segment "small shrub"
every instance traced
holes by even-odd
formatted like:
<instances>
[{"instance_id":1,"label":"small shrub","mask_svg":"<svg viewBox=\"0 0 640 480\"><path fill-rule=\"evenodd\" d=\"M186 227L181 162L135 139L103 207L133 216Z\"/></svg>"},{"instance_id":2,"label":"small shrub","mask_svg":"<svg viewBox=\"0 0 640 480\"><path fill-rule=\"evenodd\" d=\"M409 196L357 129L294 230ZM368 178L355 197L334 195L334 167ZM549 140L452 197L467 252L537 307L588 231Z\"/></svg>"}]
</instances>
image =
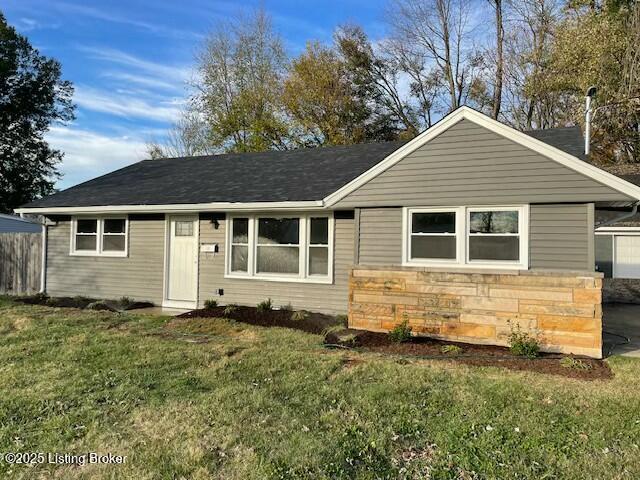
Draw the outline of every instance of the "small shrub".
<instances>
[{"instance_id":1,"label":"small shrub","mask_svg":"<svg viewBox=\"0 0 640 480\"><path fill-rule=\"evenodd\" d=\"M344 314L340 314L335 316L336 321L341 325L346 326L344 327L348 326L348 316Z\"/></svg>"},{"instance_id":2,"label":"small shrub","mask_svg":"<svg viewBox=\"0 0 640 480\"><path fill-rule=\"evenodd\" d=\"M456 345L443 345L441 348L441 353L446 354L461 354L463 350L460 346Z\"/></svg>"},{"instance_id":3,"label":"small shrub","mask_svg":"<svg viewBox=\"0 0 640 480\"><path fill-rule=\"evenodd\" d=\"M228 304L230 305L226 305L223 311L224 316L227 317L233 314L237 309L238 308L237 305L233 304Z\"/></svg>"},{"instance_id":4,"label":"small shrub","mask_svg":"<svg viewBox=\"0 0 640 480\"><path fill-rule=\"evenodd\" d=\"M511 325L511 332L509 336L510 350L514 355L521 356L528 358L534 358L538 356L540 349L539 343L536 338L521 330L520 324L516 324L516 326Z\"/></svg>"},{"instance_id":5,"label":"small shrub","mask_svg":"<svg viewBox=\"0 0 640 480\"><path fill-rule=\"evenodd\" d=\"M581 360L570 357L565 357L560 360L560 365L565 368L568 368L578 370L588 370L592 368L591 365Z\"/></svg>"},{"instance_id":6,"label":"small shrub","mask_svg":"<svg viewBox=\"0 0 640 480\"><path fill-rule=\"evenodd\" d=\"M269 297L267 300L260 302L257 306L257 311L261 313L267 312L272 310L273 306L272 301Z\"/></svg>"},{"instance_id":7,"label":"small shrub","mask_svg":"<svg viewBox=\"0 0 640 480\"><path fill-rule=\"evenodd\" d=\"M119 301L120 305L123 309L125 309L134 303L134 302L131 298L126 296L122 296Z\"/></svg>"},{"instance_id":8,"label":"small shrub","mask_svg":"<svg viewBox=\"0 0 640 480\"><path fill-rule=\"evenodd\" d=\"M398 343L406 342L411 338L411 334L412 328L408 324L408 320L405 318L402 322L394 327L388 334L391 341Z\"/></svg>"},{"instance_id":9,"label":"small shrub","mask_svg":"<svg viewBox=\"0 0 640 480\"><path fill-rule=\"evenodd\" d=\"M293 312L293 308L291 304L292 303L288 303L288 304L280 306L280 310L286 312Z\"/></svg>"},{"instance_id":10,"label":"small shrub","mask_svg":"<svg viewBox=\"0 0 640 480\"><path fill-rule=\"evenodd\" d=\"M292 313L291 318L291 320L296 321L301 321L307 319L309 315L307 311L303 310L299 310Z\"/></svg>"},{"instance_id":11,"label":"small shrub","mask_svg":"<svg viewBox=\"0 0 640 480\"><path fill-rule=\"evenodd\" d=\"M34 303L42 305L48 304L47 303L49 299L49 295L43 292L39 292L32 296Z\"/></svg>"},{"instance_id":12,"label":"small shrub","mask_svg":"<svg viewBox=\"0 0 640 480\"><path fill-rule=\"evenodd\" d=\"M218 305L218 304L217 300L213 299L206 299L204 303L204 308L207 309L207 310L216 308Z\"/></svg>"}]
</instances>

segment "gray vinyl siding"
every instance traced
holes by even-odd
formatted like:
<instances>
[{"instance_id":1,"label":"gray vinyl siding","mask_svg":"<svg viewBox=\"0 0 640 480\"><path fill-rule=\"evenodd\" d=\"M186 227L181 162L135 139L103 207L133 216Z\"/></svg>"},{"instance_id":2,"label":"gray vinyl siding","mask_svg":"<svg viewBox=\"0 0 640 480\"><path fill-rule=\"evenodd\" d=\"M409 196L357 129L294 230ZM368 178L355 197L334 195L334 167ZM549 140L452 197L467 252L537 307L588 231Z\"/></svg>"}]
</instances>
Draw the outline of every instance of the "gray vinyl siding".
<instances>
[{"instance_id":1,"label":"gray vinyl siding","mask_svg":"<svg viewBox=\"0 0 640 480\"><path fill-rule=\"evenodd\" d=\"M40 224L27 222L8 218L4 218L0 216L0 233L42 233L42 227Z\"/></svg>"},{"instance_id":2,"label":"gray vinyl siding","mask_svg":"<svg viewBox=\"0 0 640 480\"><path fill-rule=\"evenodd\" d=\"M359 239L359 265L400 265L402 261L402 208L364 208L360 210Z\"/></svg>"},{"instance_id":3,"label":"gray vinyl siding","mask_svg":"<svg viewBox=\"0 0 640 480\"><path fill-rule=\"evenodd\" d=\"M554 205L530 205L530 268L578 270L592 271L595 269L593 247L594 241L592 207L588 204L558 204Z\"/></svg>"},{"instance_id":4,"label":"gray vinyl siding","mask_svg":"<svg viewBox=\"0 0 640 480\"><path fill-rule=\"evenodd\" d=\"M613 235L595 235L595 246L596 264L597 270L603 273L606 278L611 278L613 275Z\"/></svg>"},{"instance_id":5,"label":"gray vinyl siding","mask_svg":"<svg viewBox=\"0 0 640 480\"><path fill-rule=\"evenodd\" d=\"M550 159L467 120L463 120L418 149L337 203L337 208L395 206L417 206L479 205L521 203L548 203L629 200L627 196L557 163Z\"/></svg>"},{"instance_id":6,"label":"gray vinyl siding","mask_svg":"<svg viewBox=\"0 0 640 480\"><path fill-rule=\"evenodd\" d=\"M129 220L129 251L127 257L108 257L70 256L70 221L64 221L48 228L46 289L48 294L54 296L73 296L80 295L97 298L116 299L125 296L138 300L150 301L156 304L161 304L163 299L164 246L165 220Z\"/></svg>"},{"instance_id":7,"label":"gray vinyl siding","mask_svg":"<svg viewBox=\"0 0 640 480\"><path fill-rule=\"evenodd\" d=\"M530 268L581 270L593 270L594 266L590 252L593 247L589 238L593 239L593 225L589 218L589 204L559 204L537 205L530 205L529 248L530 246ZM402 261L402 208L364 208L360 210L359 265L400 265Z\"/></svg>"},{"instance_id":8,"label":"gray vinyl siding","mask_svg":"<svg viewBox=\"0 0 640 480\"><path fill-rule=\"evenodd\" d=\"M276 307L291 304L293 308L328 313L346 313L348 301L348 275L354 259L354 219L336 219L334 233L334 283L330 284L266 281L250 279L225 278L225 238L226 220L219 220L217 230L213 222L202 219L200 223L200 243L215 243L219 245L219 254L202 253L200 257L199 292L200 305L208 298L213 298L224 304L254 305L270 297ZM218 289L224 289L224 296L217 295Z\"/></svg>"}]
</instances>

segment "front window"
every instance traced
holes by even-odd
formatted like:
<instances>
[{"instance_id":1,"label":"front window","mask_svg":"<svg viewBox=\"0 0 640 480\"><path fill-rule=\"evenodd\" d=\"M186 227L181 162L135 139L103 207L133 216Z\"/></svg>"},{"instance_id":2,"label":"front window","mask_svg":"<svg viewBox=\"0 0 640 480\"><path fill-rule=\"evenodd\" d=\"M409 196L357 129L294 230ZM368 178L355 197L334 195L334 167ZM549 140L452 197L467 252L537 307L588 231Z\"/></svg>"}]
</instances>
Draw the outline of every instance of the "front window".
<instances>
[{"instance_id":1,"label":"front window","mask_svg":"<svg viewBox=\"0 0 640 480\"><path fill-rule=\"evenodd\" d=\"M331 263L332 247L332 219L327 216L308 215L279 217L266 215L235 217L229 220L227 267L227 275L260 278L269 280L330 282L332 273Z\"/></svg>"},{"instance_id":2,"label":"front window","mask_svg":"<svg viewBox=\"0 0 640 480\"><path fill-rule=\"evenodd\" d=\"M430 212L418 212L412 213L411 220L410 259L456 260L457 256L456 215L455 211L434 211Z\"/></svg>"},{"instance_id":3,"label":"front window","mask_svg":"<svg viewBox=\"0 0 640 480\"><path fill-rule=\"evenodd\" d=\"M525 217L528 210L526 206L508 207L493 207L406 208L404 212L406 229L404 235L403 263L408 265L461 266L502 266L506 268L528 268L527 251L527 223Z\"/></svg>"},{"instance_id":4,"label":"front window","mask_svg":"<svg viewBox=\"0 0 640 480\"><path fill-rule=\"evenodd\" d=\"M479 211L469 210L469 237L468 241L469 249L469 261L511 261L516 262L520 259L519 210L485 210Z\"/></svg>"},{"instance_id":5,"label":"front window","mask_svg":"<svg viewBox=\"0 0 640 480\"><path fill-rule=\"evenodd\" d=\"M71 254L75 255L112 256L126 256L127 252L127 218L84 218L80 217L72 219L72 227Z\"/></svg>"},{"instance_id":6,"label":"front window","mask_svg":"<svg viewBox=\"0 0 640 480\"><path fill-rule=\"evenodd\" d=\"M257 273L280 274L298 274L300 266L300 231L298 218L258 218L257 247Z\"/></svg>"}]
</instances>

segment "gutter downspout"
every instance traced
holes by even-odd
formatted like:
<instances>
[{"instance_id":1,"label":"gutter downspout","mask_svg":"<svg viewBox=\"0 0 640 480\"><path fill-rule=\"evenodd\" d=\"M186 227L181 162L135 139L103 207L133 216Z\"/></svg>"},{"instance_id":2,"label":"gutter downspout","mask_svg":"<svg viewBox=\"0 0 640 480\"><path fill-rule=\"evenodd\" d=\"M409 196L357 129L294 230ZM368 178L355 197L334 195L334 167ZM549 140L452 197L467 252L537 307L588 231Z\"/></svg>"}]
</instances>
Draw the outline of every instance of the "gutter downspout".
<instances>
[{"instance_id":1,"label":"gutter downspout","mask_svg":"<svg viewBox=\"0 0 640 480\"><path fill-rule=\"evenodd\" d=\"M596 224L594 228L600 228L605 226L610 225L634 216L637 214L638 208L640 201L633 204L631 212L627 212L618 217Z\"/></svg>"}]
</instances>

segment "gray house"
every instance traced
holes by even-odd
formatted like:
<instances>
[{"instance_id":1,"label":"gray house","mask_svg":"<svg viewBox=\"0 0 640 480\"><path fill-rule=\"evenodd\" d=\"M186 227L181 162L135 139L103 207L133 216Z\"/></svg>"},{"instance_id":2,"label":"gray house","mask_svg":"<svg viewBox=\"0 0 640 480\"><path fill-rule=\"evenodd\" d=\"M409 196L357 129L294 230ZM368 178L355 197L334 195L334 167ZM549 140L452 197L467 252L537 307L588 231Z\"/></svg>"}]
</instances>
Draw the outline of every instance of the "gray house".
<instances>
[{"instance_id":1,"label":"gray house","mask_svg":"<svg viewBox=\"0 0 640 480\"><path fill-rule=\"evenodd\" d=\"M640 187L586 163L581 157L579 130L522 133L463 106L408 143L367 144L293 151L225 155L143 161L21 207L18 212L44 214L48 219L46 289L50 295L85 295L115 298L125 295L169 307L195 308L211 297L221 302L254 305L270 296L276 305L291 304L294 308L336 313L348 312L351 327L384 332L406 319L418 334L477 343L506 344L514 323L538 336L545 350L601 356L601 273L595 272L594 221L596 207L630 208L640 200Z\"/></svg>"},{"instance_id":2,"label":"gray house","mask_svg":"<svg viewBox=\"0 0 640 480\"><path fill-rule=\"evenodd\" d=\"M5 233L42 233L42 225L36 221L19 217L20 216L12 215L0 214L0 234Z\"/></svg>"}]
</instances>

